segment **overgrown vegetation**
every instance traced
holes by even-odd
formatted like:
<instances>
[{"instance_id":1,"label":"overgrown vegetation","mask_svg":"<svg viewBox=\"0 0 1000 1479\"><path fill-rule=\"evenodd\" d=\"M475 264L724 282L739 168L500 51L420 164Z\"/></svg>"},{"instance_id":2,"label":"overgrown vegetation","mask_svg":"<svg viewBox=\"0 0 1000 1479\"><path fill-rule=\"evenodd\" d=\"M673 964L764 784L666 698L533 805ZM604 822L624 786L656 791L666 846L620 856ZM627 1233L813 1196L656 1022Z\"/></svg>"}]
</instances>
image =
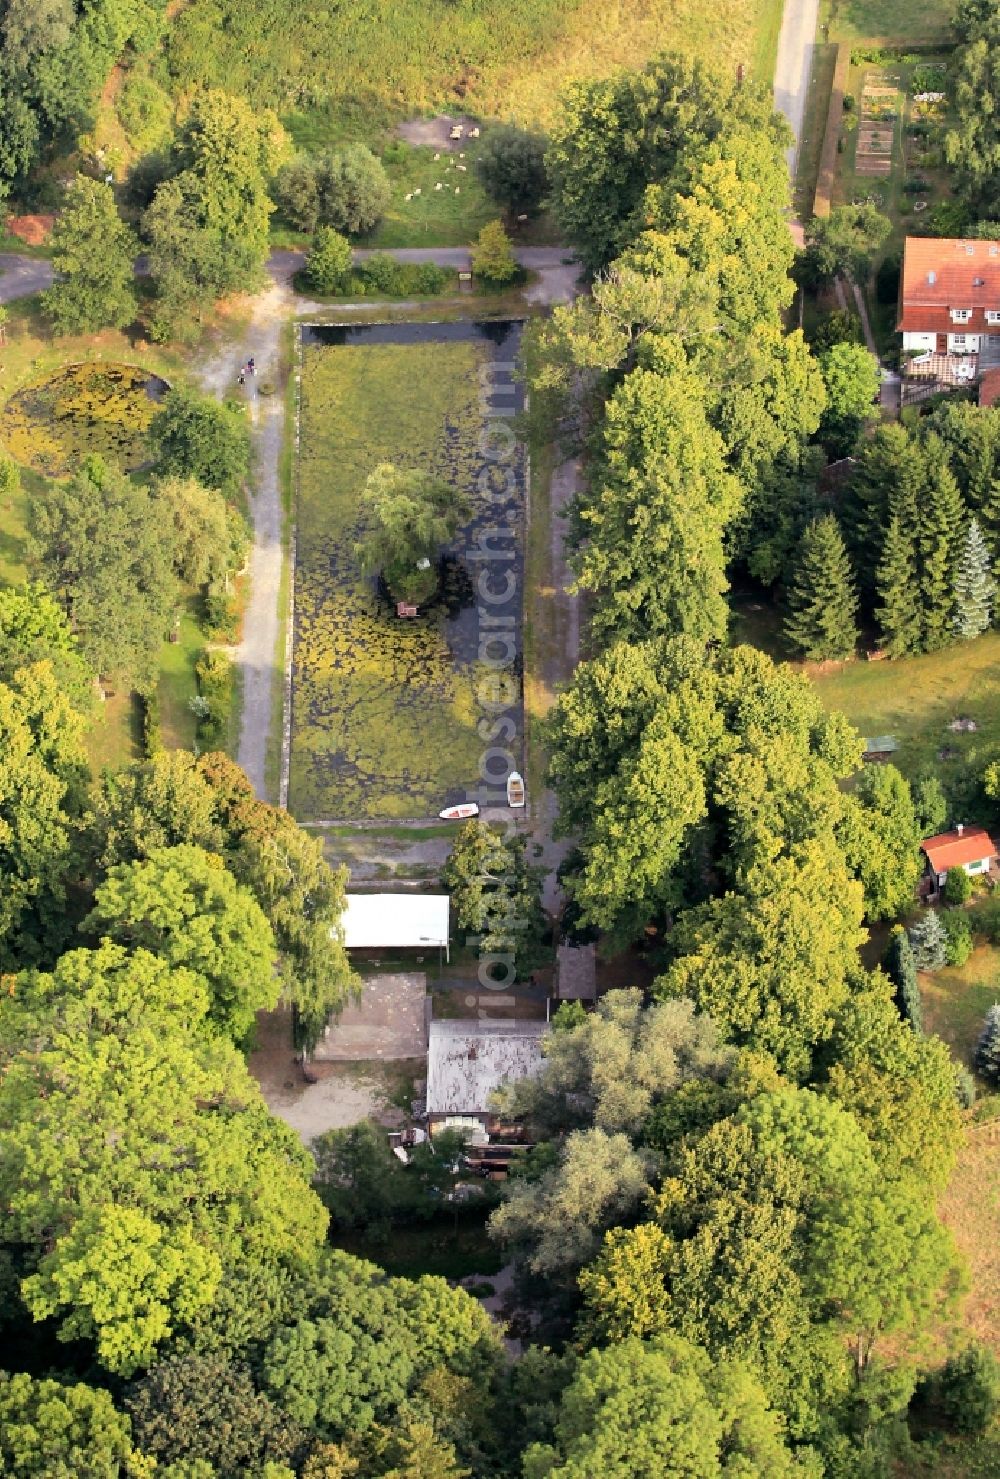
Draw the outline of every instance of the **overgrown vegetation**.
<instances>
[{"instance_id":1,"label":"overgrown vegetation","mask_svg":"<svg viewBox=\"0 0 1000 1479\"><path fill-rule=\"evenodd\" d=\"M299 463L295 657L290 805L299 817L335 819L357 816L426 817L441 808L449 791L475 783L480 745L476 730L476 649L455 641L449 617L470 599L461 564L445 564L442 600L416 619L400 620L386 598L362 574L353 550L362 532L360 498L369 474L379 465L403 454L404 466L472 494L473 523L458 536L463 551L488 507L476 490L480 458L479 373L487 348L476 341L437 343L431 328L424 343L307 345L303 354L301 455Z\"/></svg>"}]
</instances>

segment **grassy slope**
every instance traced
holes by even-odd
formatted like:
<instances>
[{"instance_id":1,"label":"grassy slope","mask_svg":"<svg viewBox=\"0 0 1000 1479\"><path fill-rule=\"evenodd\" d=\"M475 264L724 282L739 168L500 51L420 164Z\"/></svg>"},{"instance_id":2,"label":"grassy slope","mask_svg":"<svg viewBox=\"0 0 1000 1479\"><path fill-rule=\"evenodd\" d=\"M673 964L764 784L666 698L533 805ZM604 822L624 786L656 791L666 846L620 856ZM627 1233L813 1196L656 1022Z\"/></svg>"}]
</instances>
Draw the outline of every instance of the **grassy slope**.
<instances>
[{"instance_id":1,"label":"grassy slope","mask_svg":"<svg viewBox=\"0 0 1000 1479\"><path fill-rule=\"evenodd\" d=\"M368 472L382 460L428 468L467 487L478 428L477 371L481 351L478 345L457 343L306 348L303 363L301 458L299 470L295 677L290 806L297 817L337 819L356 816L421 817L436 809L445 790L474 779L478 753L471 675L461 673L451 661L438 612L402 624L381 609L350 552L359 532L355 505Z\"/></svg>"},{"instance_id":2,"label":"grassy slope","mask_svg":"<svg viewBox=\"0 0 1000 1479\"><path fill-rule=\"evenodd\" d=\"M518 0L483 0L475 7L456 6L448 0L398 0L394 5L349 5L318 9L287 0L190 0L173 20L161 53L115 82L97 140L122 156L130 138L143 149L155 148L169 125L170 100L199 85L220 85L277 109L304 146L350 137L380 141L387 126L402 116L459 106L488 117L515 117L524 123L550 122L559 91L570 80L638 66L659 51L677 47L731 69L743 61L759 77L770 80L780 21L781 0L720 0L714 8L696 0Z\"/></svg>"},{"instance_id":3,"label":"grassy slope","mask_svg":"<svg viewBox=\"0 0 1000 1479\"><path fill-rule=\"evenodd\" d=\"M890 662L854 662L836 673L816 675L817 689L826 707L844 711L863 735L894 734L901 746L896 762L910 775L924 768L937 769L981 757L1000 731L1000 632L991 632L972 642L937 653ZM972 717L979 727L975 734L950 733L946 725L957 717ZM957 752L954 760L941 762L937 753L946 746Z\"/></svg>"}]
</instances>

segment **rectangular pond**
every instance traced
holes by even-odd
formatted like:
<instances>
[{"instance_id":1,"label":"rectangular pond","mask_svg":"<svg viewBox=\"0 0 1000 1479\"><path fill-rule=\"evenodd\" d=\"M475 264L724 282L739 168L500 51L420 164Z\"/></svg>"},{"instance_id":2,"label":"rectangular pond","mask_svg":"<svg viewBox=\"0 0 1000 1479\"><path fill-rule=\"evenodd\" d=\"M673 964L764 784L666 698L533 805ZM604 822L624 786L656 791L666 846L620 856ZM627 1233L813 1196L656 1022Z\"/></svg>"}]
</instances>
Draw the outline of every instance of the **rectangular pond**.
<instances>
[{"instance_id":1,"label":"rectangular pond","mask_svg":"<svg viewBox=\"0 0 1000 1479\"><path fill-rule=\"evenodd\" d=\"M296 512L296 549L289 808L300 820L427 819L458 799L497 804L509 768L523 769L522 616L527 459L515 419L523 407L523 389L514 377L522 324L511 322L303 326ZM361 531L357 505L370 471L383 462L427 471L466 497L473 513L443 554L438 596L417 618L401 619L376 582L363 576L354 549Z\"/></svg>"}]
</instances>

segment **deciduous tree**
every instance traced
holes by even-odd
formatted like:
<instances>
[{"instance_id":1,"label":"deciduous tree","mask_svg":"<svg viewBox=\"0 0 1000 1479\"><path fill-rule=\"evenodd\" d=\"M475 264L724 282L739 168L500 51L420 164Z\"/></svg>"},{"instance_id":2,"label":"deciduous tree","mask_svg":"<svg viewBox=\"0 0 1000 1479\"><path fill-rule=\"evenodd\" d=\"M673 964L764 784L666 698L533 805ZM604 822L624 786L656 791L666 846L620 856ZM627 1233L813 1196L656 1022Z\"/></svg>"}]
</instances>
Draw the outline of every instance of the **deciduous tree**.
<instances>
[{"instance_id":1,"label":"deciduous tree","mask_svg":"<svg viewBox=\"0 0 1000 1479\"><path fill-rule=\"evenodd\" d=\"M145 691L152 686L178 597L178 588L174 570L175 548L173 528L165 522L152 494L97 457L90 457L70 481L52 484L45 498L33 499L30 512L31 552L45 583L62 606L87 660L97 673Z\"/></svg>"},{"instance_id":2,"label":"deciduous tree","mask_svg":"<svg viewBox=\"0 0 1000 1479\"><path fill-rule=\"evenodd\" d=\"M471 260L473 273L485 281L500 285L511 282L517 275L518 269L510 240L500 219L486 224L481 228L477 241L472 249Z\"/></svg>"},{"instance_id":3,"label":"deciduous tree","mask_svg":"<svg viewBox=\"0 0 1000 1479\"><path fill-rule=\"evenodd\" d=\"M42 295L43 308L58 333L87 333L107 327L121 327L133 319L136 307L133 264L138 246L133 234L119 217L112 187L79 174L68 190L65 205L54 226L51 240L53 266L57 275L54 285Z\"/></svg>"},{"instance_id":4,"label":"deciduous tree","mask_svg":"<svg viewBox=\"0 0 1000 1479\"><path fill-rule=\"evenodd\" d=\"M486 190L498 204L513 215L534 213L540 208L547 184L544 156L547 141L541 136L509 124L497 124L489 128L479 145L476 163L479 176Z\"/></svg>"},{"instance_id":5,"label":"deciduous tree","mask_svg":"<svg viewBox=\"0 0 1000 1479\"><path fill-rule=\"evenodd\" d=\"M197 1036L193 1031L208 1008L208 994L197 976L149 956L106 943L97 950L64 955L51 975L25 979L0 1006L0 1037L9 1057L0 1090L0 1109L5 1127L5 1154L0 1170L3 1239L37 1249L37 1263L21 1284L22 1297L35 1319L56 1318L62 1339L90 1338L104 1367L126 1374L149 1362L161 1342L213 1302L224 1267L252 1281L256 1266L299 1268L313 1261L325 1230L325 1212L309 1188L310 1160L291 1131L270 1116L236 1049L218 1037Z\"/></svg>"},{"instance_id":6,"label":"deciduous tree","mask_svg":"<svg viewBox=\"0 0 1000 1479\"><path fill-rule=\"evenodd\" d=\"M259 1473L263 1463L290 1459L303 1436L265 1394L258 1391L247 1367L221 1356L182 1352L158 1361L131 1387L126 1402L136 1443L142 1452L164 1468L196 1459L208 1463L217 1479L239 1479L248 1473Z\"/></svg>"},{"instance_id":7,"label":"deciduous tree","mask_svg":"<svg viewBox=\"0 0 1000 1479\"><path fill-rule=\"evenodd\" d=\"M349 276L352 263L352 251L347 238L329 226L321 226L316 229L306 258L305 271L308 282L313 291L322 294L335 294L343 289Z\"/></svg>"},{"instance_id":8,"label":"deciduous tree","mask_svg":"<svg viewBox=\"0 0 1000 1479\"><path fill-rule=\"evenodd\" d=\"M712 1020L697 1015L690 1001L675 1001L644 1007L640 990L615 990L602 995L595 1011L571 1026L557 1012L540 1073L510 1085L505 1099L512 1113L529 1121L545 1139L570 1130L597 1127L609 1133L623 1132L636 1139L657 1103L689 1079L723 1077L732 1060L732 1051L720 1045Z\"/></svg>"},{"instance_id":9,"label":"deciduous tree","mask_svg":"<svg viewBox=\"0 0 1000 1479\"><path fill-rule=\"evenodd\" d=\"M182 479L192 478L205 487L216 489L232 498L238 494L247 476L250 458L248 428L243 410L231 404L219 403L190 389L178 387L170 391L152 424L151 433L156 448L158 472Z\"/></svg>"},{"instance_id":10,"label":"deciduous tree","mask_svg":"<svg viewBox=\"0 0 1000 1479\"><path fill-rule=\"evenodd\" d=\"M371 471L358 502L364 532L354 550L366 575L380 574L394 597L416 603L427 600L437 587L436 560L468 513L468 506L453 488L416 469L402 469L384 462Z\"/></svg>"},{"instance_id":11,"label":"deciduous tree","mask_svg":"<svg viewBox=\"0 0 1000 1479\"><path fill-rule=\"evenodd\" d=\"M844 815L837 834L850 868L863 885L866 917L871 921L894 918L905 912L912 902L921 870L919 844L924 834L919 824L909 783L894 766L871 765L862 770L851 793L846 797Z\"/></svg>"},{"instance_id":12,"label":"deciduous tree","mask_svg":"<svg viewBox=\"0 0 1000 1479\"><path fill-rule=\"evenodd\" d=\"M819 363L827 395L827 402L819 428L819 439L832 457L845 457L853 451L866 420L870 418L879 392L880 382L878 363L865 346L851 343L839 343L820 354Z\"/></svg>"},{"instance_id":13,"label":"deciduous tree","mask_svg":"<svg viewBox=\"0 0 1000 1479\"><path fill-rule=\"evenodd\" d=\"M492 1213L489 1224L490 1236L511 1248L534 1273L552 1278L574 1274L597 1253L604 1231L632 1217L646 1194L652 1159L637 1152L623 1133L608 1135L602 1130L573 1131L565 1140L557 1163L534 1180L512 1179L505 1185L506 1200Z\"/></svg>"},{"instance_id":14,"label":"deciduous tree","mask_svg":"<svg viewBox=\"0 0 1000 1479\"><path fill-rule=\"evenodd\" d=\"M22 1479L54 1479L54 1475L77 1479L113 1479L134 1456L128 1419L115 1409L110 1393L78 1382L71 1385L48 1379L36 1379L25 1373L0 1374L0 1472Z\"/></svg>"},{"instance_id":15,"label":"deciduous tree","mask_svg":"<svg viewBox=\"0 0 1000 1479\"><path fill-rule=\"evenodd\" d=\"M208 984L211 1003L209 1015L216 1026L240 1044L248 1035L258 1011L274 1007L281 987L274 970L275 940L266 917L248 889L238 885L220 857L188 844L153 852L146 861L116 866L96 890L94 906L83 927L89 932L150 953L174 966L193 970Z\"/></svg>"},{"instance_id":16,"label":"deciduous tree","mask_svg":"<svg viewBox=\"0 0 1000 1479\"><path fill-rule=\"evenodd\" d=\"M0 969L10 970L52 958L66 937L65 898L72 864L77 822L82 810L86 765L82 741L84 724L80 714L72 707L50 661L17 669L7 682L0 682Z\"/></svg>"},{"instance_id":17,"label":"deciduous tree","mask_svg":"<svg viewBox=\"0 0 1000 1479\"><path fill-rule=\"evenodd\" d=\"M806 247L801 260L801 271L807 282L816 287L825 284L844 273L863 282L871 270L874 255L887 239L892 229L892 222L873 205L863 203L835 207L826 217L815 217L807 224L805 234Z\"/></svg>"},{"instance_id":18,"label":"deciduous tree","mask_svg":"<svg viewBox=\"0 0 1000 1479\"><path fill-rule=\"evenodd\" d=\"M729 1361L715 1366L703 1350L672 1334L645 1342L632 1338L606 1349L585 1354L561 1400L554 1444L533 1446L524 1457L526 1479L580 1479L599 1473L606 1479L637 1479L652 1472L669 1479L698 1475L708 1479L733 1471L752 1479L786 1479L808 1473L786 1448L779 1417L771 1412L760 1384L746 1367Z\"/></svg>"}]
</instances>

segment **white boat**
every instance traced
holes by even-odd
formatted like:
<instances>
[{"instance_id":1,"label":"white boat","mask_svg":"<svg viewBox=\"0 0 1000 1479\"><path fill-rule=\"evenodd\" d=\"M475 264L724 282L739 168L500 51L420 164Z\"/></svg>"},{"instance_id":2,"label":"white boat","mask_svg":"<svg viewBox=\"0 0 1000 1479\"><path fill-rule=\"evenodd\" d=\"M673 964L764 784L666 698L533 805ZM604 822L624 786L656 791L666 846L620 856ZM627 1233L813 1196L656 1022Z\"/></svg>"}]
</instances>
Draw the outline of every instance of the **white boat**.
<instances>
[{"instance_id":1,"label":"white boat","mask_svg":"<svg viewBox=\"0 0 1000 1479\"><path fill-rule=\"evenodd\" d=\"M475 803L464 803L448 807L439 812L440 819L448 821L462 820L474 817L479 814L479 806Z\"/></svg>"},{"instance_id":2,"label":"white boat","mask_svg":"<svg viewBox=\"0 0 1000 1479\"><path fill-rule=\"evenodd\" d=\"M524 780L518 771L512 771L509 776L507 782L507 796L508 806L512 808L520 808L525 806L525 789Z\"/></svg>"}]
</instances>

